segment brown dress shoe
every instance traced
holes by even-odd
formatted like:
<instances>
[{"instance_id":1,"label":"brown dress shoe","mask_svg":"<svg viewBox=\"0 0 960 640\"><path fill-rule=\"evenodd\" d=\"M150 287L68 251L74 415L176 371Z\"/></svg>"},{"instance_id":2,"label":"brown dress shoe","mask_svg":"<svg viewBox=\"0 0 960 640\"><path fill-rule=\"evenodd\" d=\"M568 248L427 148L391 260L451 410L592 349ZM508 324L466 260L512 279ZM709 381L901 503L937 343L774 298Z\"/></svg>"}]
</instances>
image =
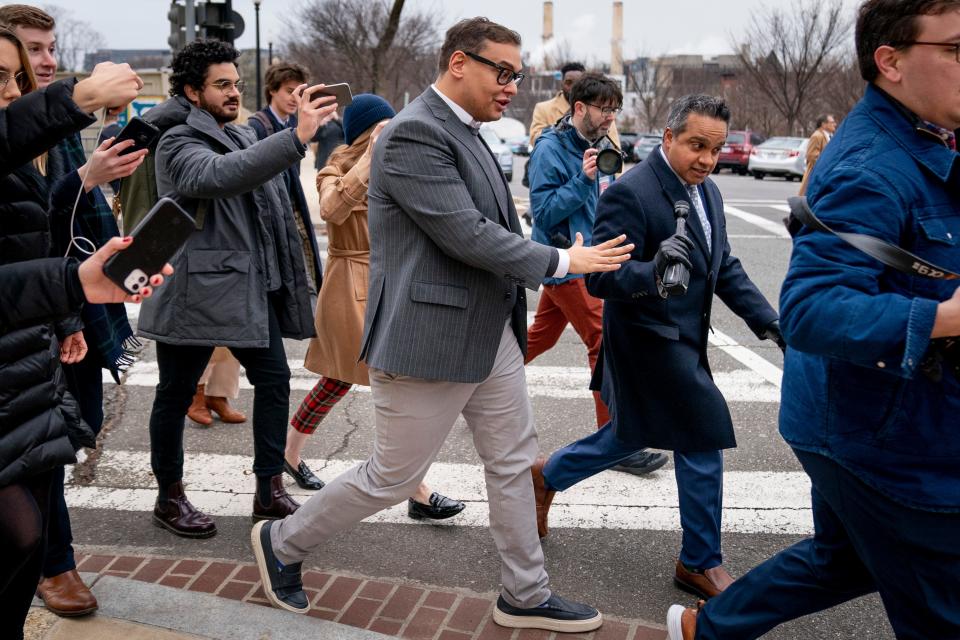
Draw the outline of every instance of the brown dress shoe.
<instances>
[{"instance_id":1,"label":"brown dress shoe","mask_svg":"<svg viewBox=\"0 0 960 640\"><path fill-rule=\"evenodd\" d=\"M206 538L211 537L217 533L216 526L212 519L204 513L198 510L188 501L183 490L182 482L178 481L166 489L164 498L158 498L153 514L152 520L155 525L167 529L176 535L188 538Z\"/></svg>"},{"instance_id":2,"label":"brown dress shoe","mask_svg":"<svg viewBox=\"0 0 960 640\"><path fill-rule=\"evenodd\" d=\"M713 597L725 590L734 580L726 570L721 566L716 567L702 571L690 571L677 559L674 581L679 588L705 599Z\"/></svg>"},{"instance_id":3,"label":"brown dress shoe","mask_svg":"<svg viewBox=\"0 0 960 640\"><path fill-rule=\"evenodd\" d=\"M209 426L213 423L213 418L205 403L204 384L199 384L191 404L187 411L187 417L194 422L205 426Z\"/></svg>"},{"instance_id":4,"label":"brown dress shoe","mask_svg":"<svg viewBox=\"0 0 960 640\"><path fill-rule=\"evenodd\" d=\"M544 539L548 534L548 513L556 491L546 489L547 484L543 474L543 468L547 461L546 457L540 456L535 461L531 468L531 472L535 495L537 528L539 537Z\"/></svg>"},{"instance_id":5,"label":"brown dress shoe","mask_svg":"<svg viewBox=\"0 0 960 640\"><path fill-rule=\"evenodd\" d=\"M246 422L247 418L246 415L230 406L226 397L205 396L205 407L218 415L223 423L237 424Z\"/></svg>"},{"instance_id":6,"label":"brown dress shoe","mask_svg":"<svg viewBox=\"0 0 960 640\"><path fill-rule=\"evenodd\" d=\"M271 490L271 500L269 505L263 505L255 491L252 518L254 522L264 520L277 520L282 519L294 513L301 506L287 492L283 484L283 475L279 474L270 478Z\"/></svg>"},{"instance_id":7,"label":"brown dress shoe","mask_svg":"<svg viewBox=\"0 0 960 640\"><path fill-rule=\"evenodd\" d=\"M47 609L59 616L66 617L76 617L90 614L97 610L98 606L97 600L90 590L83 582L76 569L73 569L52 577L43 578L38 585L37 594L44 602Z\"/></svg>"},{"instance_id":8,"label":"brown dress shoe","mask_svg":"<svg viewBox=\"0 0 960 640\"><path fill-rule=\"evenodd\" d=\"M697 618L701 609L705 602L701 600L698 601L696 609L685 607L681 605L672 605L668 611L667 620L667 627L668 633L667 640L694 640L696 633Z\"/></svg>"}]
</instances>

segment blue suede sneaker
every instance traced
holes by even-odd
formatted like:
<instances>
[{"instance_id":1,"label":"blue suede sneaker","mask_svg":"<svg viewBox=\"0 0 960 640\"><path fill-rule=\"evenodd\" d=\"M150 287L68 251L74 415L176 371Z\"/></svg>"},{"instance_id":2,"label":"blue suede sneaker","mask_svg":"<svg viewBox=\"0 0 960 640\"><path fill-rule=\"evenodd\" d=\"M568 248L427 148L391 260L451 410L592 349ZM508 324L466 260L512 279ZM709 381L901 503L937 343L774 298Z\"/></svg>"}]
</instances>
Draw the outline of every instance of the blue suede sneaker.
<instances>
[{"instance_id":1,"label":"blue suede sneaker","mask_svg":"<svg viewBox=\"0 0 960 640\"><path fill-rule=\"evenodd\" d=\"M309 608L309 602L303 590L301 574L302 563L283 565L274 554L270 538L270 528L275 522L274 520L256 522L251 532L251 541L264 590L267 598L274 607L297 613L306 613Z\"/></svg>"},{"instance_id":2,"label":"blue suede sneaker","mask_svg":"<svg viewBox=\"0 0 960 640\"><path fill-rule=\"evenodd\" d=\"M515 607L506 602L502 595L497 600L493 615L494 622L501 626L513 628L532 628L564 633L583 633L595 630L602 625L602 616L598 610L587 605L568 601L553 593L547 601L538 607L526 608Z\"/></svg>"}]
</instances>

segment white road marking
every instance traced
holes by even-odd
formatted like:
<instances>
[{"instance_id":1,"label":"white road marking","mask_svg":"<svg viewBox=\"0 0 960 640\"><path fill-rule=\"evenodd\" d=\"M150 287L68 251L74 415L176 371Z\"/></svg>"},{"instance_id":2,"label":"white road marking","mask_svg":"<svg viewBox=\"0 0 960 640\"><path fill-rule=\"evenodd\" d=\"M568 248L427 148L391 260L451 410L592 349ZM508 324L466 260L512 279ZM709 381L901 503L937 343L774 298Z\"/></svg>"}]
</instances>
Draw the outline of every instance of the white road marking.
<instances>
[{"instance_id":1,"label":"white road marking","mask_svg":"<svg viewBox=\"0 0 960 640\"><path fill-rule=\"evenodd\" d=\"M676 483L672 471L664 470L643 478L612 471L603 472L555 496L550 521L552 527L679 531ZM723 531L742 533L807 534L812 531L809 479L803 472L727 472L724 476ZM138 512L152 511L156 493L148 452L105 451L99 461L95 484L87 486L67 485L66 498L71 508L91 508ZM215 516L250 516L254 485L249 456L188 453L185 458L184 480L189 498L198 508ZM487 527L489 523L483 468L478 464L434 463L425 479L436 491L469 503L463 514L442 523L451 526ZM361 460L307 460L308 464L322 479L329 480L358 464ZM416 524L406 516L405 502L367 518L366 522ZM302 502L312 495L287 479L289 491Z\"/></svg>"},{"instance_id":2,"label":"white road marking","mask_svg":"<svg viewBox=\"0 0 960 640\"><path fill-rule=\"evenodd\" d=\"M767 219L761 216L747 212L732 206L725 205L725 214L731 215L763 229L781 238L791 238L785 227L781 224Z\"/></svg>"},{"instance_id":3,"label":"white road marking","mask_svg":"<svg viewBox=\"0 0 960 640\"><path fill-rule=\"evenodd\" d=\"M717 347L746 366L754 373L762 377L765 381L779 389L781 385L783 371L748 348L739 344L731 337L713 328L708 336L709 343Z\"/></svg>"},{"instance_id":4,"label":"white road marking","mask_svg":"<svg viewBox=\"0 0 960 640\"><path fill-rule=\"evenodd\" d=\"M790 213L790 206L783 204L772 204L767 207L786 213Z\"/></svg>"}]
</instances>

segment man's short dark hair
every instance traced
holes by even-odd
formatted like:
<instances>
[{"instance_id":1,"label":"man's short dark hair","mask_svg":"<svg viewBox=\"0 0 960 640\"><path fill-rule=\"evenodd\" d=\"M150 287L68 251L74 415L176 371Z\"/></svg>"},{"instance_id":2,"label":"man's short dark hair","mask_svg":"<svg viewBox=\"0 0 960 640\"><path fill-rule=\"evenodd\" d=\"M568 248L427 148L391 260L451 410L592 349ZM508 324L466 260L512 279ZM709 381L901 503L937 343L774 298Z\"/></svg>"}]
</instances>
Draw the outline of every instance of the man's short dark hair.
<instances>
[{"instance_id":1,"label":"man's short dark hair","mask_svg":"<svg viewBox=\"0 0 960 640\"><path fill-rule=\"evenodd\" d=\"M208 69L211 65L231 62L236 66L239 53L232 45L218 40L208 39L198 39L188 44L174 55L171 65L170 86L169 92L171 96L185 96L185 87L188 85L200 92L205 82Z\"/></svg>"},{"instance_id":2,"label":"man's short dark hair","mask_svg":"<svg viewBox=\"0 0 960 640\"><path fill-rule=\"evenodd\" d=\"M438 61L438 69L441 74L446 72L450 59L454 52L459 51L474 53L479 53L487 41L502 44L511 44L520 46L522 42L521 37L517 32L483 17L476 17L459 21L447 30L444 42L441 48Z\"/></svg>"},{"instance_id":3,"label":"man's short dark hair","mask_svg":"<svg viewBox=\"0 0 960 640\"><path fill-rule=\"evenodd\" d=\"M585 72L586 70L585 66L581 63L577 62L568 62L563 65L560 70L561 76L561 80L568 72Z\"/></svg>"},{"instance_id":4,"label":"man's short dark hair","mask_svg":"<svg viewBox=\"0 0 960 640\"><path fill-rule=\"evenodd\" d=\"M821 128L832 116L831 114L824 114L817 117L815 121L815 125L817 129Z\"/></svg>"},{"instance_id":5,"label":"man's short dark hair","mask_svg":"<svg viewBox=\"0 0 960 640\"><path fill-rule=\"evenodd\" d=\"M918 31L917 17L928 15L940 15L951 9L960 8L960 0L868 0L860 6L856 25L855 36L856 49L861 76L868 82L874 82L879 75L879 70L874 60L874 54L879 47L886 45L898 48L904 48L917 37Z\"/></svg>"},{"instance_id":6,"label":"man's short dark hair","mask_svg":"<svg viewBox=\"0 0 960 640\"><path fill-rule=\"evenodd\" d=\"M619 83L599 73L592 72L583 74L570 88L570 104L572 109L576 102L604 106L622 106L623 98Z\"/></svg>"},{"instance_id":7,"label":"man's short dark hair","mask_svg":"<svg viewBox=\"0 0 960 640\"><path fill-rule=\"evenodd\" d=\"M43 10L33 6L22 4L10 4L0 7L0 25L13 29L17 27L34 28L44 31L54 30L55 26L55 21L53 17Z\"/></svg>"},{"instance_id":8,"label":"man's short dark hair","mask_svg":"<svg viewBox=\"0 0 960 640\"><path fill-rule=\"evenodd\" d=\"M666 125L676 136L684 132L689 115L694 114L722 120L728 125L731 117L729 108L724 100L719 97L700 94L692 94L681 97L671 105Z\"/></svg>"},{"instance_id":9,"label":"man's short dark hair","mask_svg":"<svg viewBox=\"0 0 960 640\"><path fill-rule=\"evenodd\" d=\"M307 83L308 75L304 68L295 63L289 62L279 62L267 68L264 80L264 95L267 103L270 102L272 94L277 92L283 84L291 80L295 81L299 84Z\"/></svg>"}]
</instances>

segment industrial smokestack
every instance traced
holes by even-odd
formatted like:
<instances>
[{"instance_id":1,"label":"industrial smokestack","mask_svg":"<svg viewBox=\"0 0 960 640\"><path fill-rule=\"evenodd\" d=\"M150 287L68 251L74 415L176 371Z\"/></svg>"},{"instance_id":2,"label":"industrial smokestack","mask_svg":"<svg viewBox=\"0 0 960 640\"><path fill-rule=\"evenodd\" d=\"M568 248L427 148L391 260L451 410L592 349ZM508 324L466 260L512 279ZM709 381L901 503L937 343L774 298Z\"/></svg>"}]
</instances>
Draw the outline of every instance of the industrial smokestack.
<instances>
[{"instance_id":1,"label":"industrial smokestack","mask_svg":"<svg viewBox=\"0 0 960 640\"><path fill-rule=\"evenodd\" d=\"M623 2L618 0L613 2L612 38L611 43L611 52L610 71L611 75L623 75L623 59L622 55L623 33Z\"/></svg>"},{"instance_id":2,"label":"industrial smokestack","mask_svg":"<svg viewBox=\"0 0 960 640\"><path fill-rule=\"evenodd\" d=\"M543 66L547 69L552 67L549 54L549 46L554 36L553 29L553 2L548 0L543 3L543 33L542 37L544 53Z\"/></svg>"}]
</instances>

